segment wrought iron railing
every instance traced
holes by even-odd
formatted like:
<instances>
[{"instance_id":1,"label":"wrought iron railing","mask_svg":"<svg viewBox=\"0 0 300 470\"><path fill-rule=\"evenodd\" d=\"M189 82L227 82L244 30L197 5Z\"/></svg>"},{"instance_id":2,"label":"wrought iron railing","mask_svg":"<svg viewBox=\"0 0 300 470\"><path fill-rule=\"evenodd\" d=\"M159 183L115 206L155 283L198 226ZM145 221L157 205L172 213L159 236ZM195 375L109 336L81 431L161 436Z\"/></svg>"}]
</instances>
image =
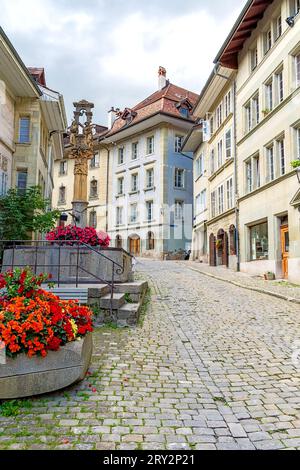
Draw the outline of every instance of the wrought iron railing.
<instances>
[{"instance_id":1,"label":"wrought iron railing","mask_svg":"<svg viewBox=\"0 0 300 470\"><path fill-rule=\"evenodd\" d=\"M100 283L109 286L110 290L110 309L112 314L113 298L115 283L115 276L124 274L124 255L122 265L117 262L104 253L105 249L91 246L83 242L76 240L60 240L56 241L36 240L16 240L12 241L4 240L0 240L0 273L17 267L22 268L29 267L36 275L41 268L44 272L47 270L51 270L52 277L51 282L55 283L59 287L63 284L75 285L78 288L80 284L96 284ZM95 273L83 266L80 261L80 255L83 250L88 251L111 264L111 280L104 279L100 273ZM47 264L39 262L39 254L41 254L41 248L45 249L56 248L58 251L57 262ZM76 256L76 264L71 264L62 262L62 248L67 248L75 250ZM24 250L26 249L33 249L33 258L27 262L20 262L20 259L16 259L16 254L18 250ZM69 275L66 279L62 280L62 270L68 268L75 270L75 275ZM9 262L5 263L4 254L6 250L10 250L9 257ZM80 272L89 275L90 279L81 279ZM53 269L57 271L57 276L53 276Z\"/></svg>"}]
</instances>

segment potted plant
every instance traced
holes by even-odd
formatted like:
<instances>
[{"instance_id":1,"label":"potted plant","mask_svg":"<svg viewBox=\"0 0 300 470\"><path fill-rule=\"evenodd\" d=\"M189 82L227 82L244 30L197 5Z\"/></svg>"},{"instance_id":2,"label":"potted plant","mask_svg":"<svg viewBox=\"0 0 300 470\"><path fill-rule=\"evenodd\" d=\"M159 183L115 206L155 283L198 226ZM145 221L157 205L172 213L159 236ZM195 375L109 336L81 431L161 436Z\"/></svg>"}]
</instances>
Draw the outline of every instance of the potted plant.
<instances>
[{"instance_id":1,"label":"potted plant","mask_svg":"<svg viewBox=\"0 0 300 470\"><path fill-rule=\"evenodd\" d=\"M5 346L5 364L0 364L0 399L20 398L45 393L63 388L83 379L89 366L92 350L92 339L90 334L93 330L92 321L92 312L88 307L79 306L77 302L62 300L57 296L41 288L42 283L47 282L48 276L44 274L37 276L32 273L29 268L23 269L16 269L0 275L0 288L2 292L0 300L0 343Z\"/></svg>"},{"instance_id":2,"label":"potted plant","mask_svg":"<svg viewBox=\"0 0 300 470\"><path fill-rule=\"evenodd\" d=\"M266 108L267 109L263 109L262 112L264 116L266 116L270 113L270 109Z\"/></svg>"},{"instance_id":3,"label":"potted plant","mask_svg":"<svg viewBox=\"0 0 300 470\"><path fill-rule=\"evenodd\" d=\"M296 169L300 167L300 159L295 160L291 161L291 164L292 168Z\"/></svg>"},{"instance_id":4,"label":"potted plant","mask_svg":"<svg viewBox=\"0 0 300 470\"><path fill-rule=\"evenodd\" d=\"M269 272L264 273L264 279L270 281L275 280L275 274L273 272L267 271Z\"/></svg>"}]
</instances>

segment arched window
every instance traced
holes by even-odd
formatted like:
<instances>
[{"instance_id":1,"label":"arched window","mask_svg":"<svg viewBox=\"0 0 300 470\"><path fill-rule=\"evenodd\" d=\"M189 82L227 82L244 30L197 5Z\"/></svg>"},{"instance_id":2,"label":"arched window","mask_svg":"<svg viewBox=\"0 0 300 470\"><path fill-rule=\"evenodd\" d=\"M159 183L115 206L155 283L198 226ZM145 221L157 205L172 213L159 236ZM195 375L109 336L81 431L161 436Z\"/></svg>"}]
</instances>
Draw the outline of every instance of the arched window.
<instances>
[{"instance_id":1,"label":"arched window","mask_svg":"<svg viewBox=\"0 0 300 470\"><path fill-rule=\"evenodd\" d=\"M97 198L98 196L98 181L95 179L93 179L90 183L90 198Z\"/></svg>"},{"instance_id":2,"label":"arched window","mask_svg":"<svg viewBox=\"0 0 300 470\"><path fill-rule=\"evenodd\" d=\"M122 249L123 245L122 238L120 235L117 235L116 238L116 248L121 249Z\"/></svg>"},{"instance_id":3,"label":"arched window","mask_svg":"<svg viewBox=\"0 0 300 470\"><path fill-rule=\"evenodd\" d=\"M231 225L229 229L229 239L230 255L233 256L237 254L236 251L237 233L236 229L234 225Z\"/></svg>"},{"instance_id":4,"label":"arched window","mask_svg":"<svg viewBox=\"0 0 300 470\"><path fill-rule=\"evenodd\" d=\"M97 227L97 212L94 210L92 210L89 215L89 226L95 228Z\"/></svg>"},{"instance_id":5,"label":"arched window","mask_svg":"<svg viewBox=\"0 0 300 470\"><path fill-rule=\"evenodd\" d=\"M153 232L148 232L147 245L147 250L154 250L155 248L155 240Z\"/></svg>"}]
</instances>

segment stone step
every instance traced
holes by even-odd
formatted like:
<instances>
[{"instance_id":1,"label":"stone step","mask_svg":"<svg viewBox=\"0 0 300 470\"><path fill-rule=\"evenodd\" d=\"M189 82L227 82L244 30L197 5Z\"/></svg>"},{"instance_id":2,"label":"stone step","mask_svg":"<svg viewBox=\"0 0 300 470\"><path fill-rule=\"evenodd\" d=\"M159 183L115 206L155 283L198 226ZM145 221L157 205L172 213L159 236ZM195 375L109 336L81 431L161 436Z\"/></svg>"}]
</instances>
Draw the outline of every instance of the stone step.
<instances>
[{"instance_id":1,"label":"stone step","mask_svg":"<svg viewBox=\"0 0 300 470\"><path fill-rule=\"evenodd\" d=\"M141 307L141 304L139 303L125 303L120 309L119 307L118 313L121 314L121 315L123 319L126 315L130 316L133 314L134 314L138 313Z\"/></svg>"},{"instance_id":2,"label":"stone step","mask_svg":"<svg viewBox=\"0 0 300 470\"><path fill-rule=\"evenodd\" d=\"M47 290L51 293L58 296L59 297L63 300L77 300L79 304L84 304L85 306L88 302L88 289L86 288L77 288L71 287L73 288L63 288L45 289Z\"/></svg>"},{"instance_id":3,"label":"stone step","mask_svg":"<svg viewBox=\"0 0 300 470\"><path fill-rule=\"evenodd\" d=\"M138 322L142 305L141 303L126 303L118 310L117 323L118 327L129 327L136 326Z\"/></svg>"},{"instance_id":4,"label":"stone step","mask_svg":"<svg viewBox=\"0 0 300 470\"><path fill-rule=\"evenodd\" d=\"M114 291L118 293L139 294L146 290L149 284L145 281L135 281L137 282L119 284L115 284L114 289Z\"/></svg>"},{"instance_id":5,"label":"stone step","mask_svg":"<svg viewBox=\"0 0 300 470\"><path fill-rule=\"evenodd\" d=\"M112 307L113 310L119 310L125 303L125 294L119 293L114 293L113 295L112 302L112 306L111 303L111 294L106 295L100 299L100 308L105 309L103 310L108 310Z\"/></svg>"}]
</instances>

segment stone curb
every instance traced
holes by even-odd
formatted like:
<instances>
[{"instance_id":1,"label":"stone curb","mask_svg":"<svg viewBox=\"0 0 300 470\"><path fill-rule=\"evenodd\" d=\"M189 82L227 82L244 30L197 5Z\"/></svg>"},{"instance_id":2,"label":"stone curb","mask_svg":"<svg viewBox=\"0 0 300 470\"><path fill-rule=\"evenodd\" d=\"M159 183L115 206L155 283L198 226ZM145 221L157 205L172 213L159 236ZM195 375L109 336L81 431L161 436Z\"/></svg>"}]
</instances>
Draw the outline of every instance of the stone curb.
<instances>
[{"instance_id":1,"label":"stone curb","mask_svg":"<svg viewBox=\"0 0 300 470\"><path fill-rule=\"evenodd\" d=\"M201 274L205 276L210 277L214 279L229 283L238 287L246 289L251 291L255 291L264 294L278 298L286 301L300 305L300 299L297 299L292 297L288 297L284 295L275 293L275 292L259 288L247 286L234 281L217 276L206 272L201 271L193 267L188 266L188 269L192 270Z\"/></svg>"}]
</instances>

